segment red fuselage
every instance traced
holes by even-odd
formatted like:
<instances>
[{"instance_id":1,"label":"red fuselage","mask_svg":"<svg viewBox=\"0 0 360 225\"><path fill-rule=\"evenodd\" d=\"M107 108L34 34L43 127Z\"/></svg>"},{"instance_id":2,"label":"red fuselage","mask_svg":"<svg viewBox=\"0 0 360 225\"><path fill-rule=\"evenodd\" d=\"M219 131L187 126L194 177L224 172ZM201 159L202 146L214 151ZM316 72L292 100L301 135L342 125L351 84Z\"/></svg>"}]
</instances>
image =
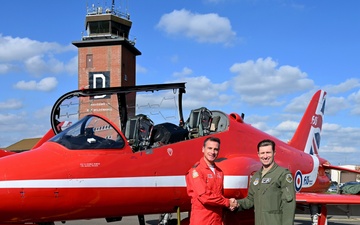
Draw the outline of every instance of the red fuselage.
<instances>
[{"instance_id":1,"label":"red fuselage","mask_svg":"<svg viewBox=\"0 0 360 225\"><path fill-rule=\"evenodd\" d=\"M202 157L201 148L205 137L200 137L134 153L128 143L121 149L70 150L57 143L49 141L37 148L29 151L1 158L0 181L0 222L40 222L95 218L109 218L132 215L173 212L179 207L181 211L188 211L190 207L190 200L186 192L185 176L190 167ZM229 126L227 130L213 135L221 138L221 147L217 163L225 175L224 189L227 197L242 198L246 196L249 179L252 174L261 167L257 154L256 146L259 141L266 138L271 138L276 141L277 149L275 160L279 165L290 169L294 175L299 170L303 174L309 174L309 180L312 184L303 185L301 191L308 192L323 192L327 190L329 185L329 180L324 171L320 169L313 157L297 149L293 149L285 143L270 136L242 122L236 114L230 114L229 119ZM316 179L310 176L316 171Z\"/></svg>"}]
</instances>

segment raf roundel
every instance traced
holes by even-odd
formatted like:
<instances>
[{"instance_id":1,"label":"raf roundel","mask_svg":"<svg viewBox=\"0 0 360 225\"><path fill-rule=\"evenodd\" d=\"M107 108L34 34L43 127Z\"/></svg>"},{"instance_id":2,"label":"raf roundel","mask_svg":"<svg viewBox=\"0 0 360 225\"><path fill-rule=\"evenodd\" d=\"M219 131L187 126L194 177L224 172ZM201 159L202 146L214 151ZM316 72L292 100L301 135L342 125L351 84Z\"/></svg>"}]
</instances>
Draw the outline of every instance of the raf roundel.
<instances>
[{"instance_id":1,"label":"raf roundel","mask_svg":"<svg viewBox=\"0 0 360 225\"><path fill-rule=\"evenodd\" d=\"M302 178L302 174L300 170L298 170L297 172L296 170L295 177L295 188L296 192L299 192L301 190L302 186L303 179Z\"/></svg>"}]
</instances>

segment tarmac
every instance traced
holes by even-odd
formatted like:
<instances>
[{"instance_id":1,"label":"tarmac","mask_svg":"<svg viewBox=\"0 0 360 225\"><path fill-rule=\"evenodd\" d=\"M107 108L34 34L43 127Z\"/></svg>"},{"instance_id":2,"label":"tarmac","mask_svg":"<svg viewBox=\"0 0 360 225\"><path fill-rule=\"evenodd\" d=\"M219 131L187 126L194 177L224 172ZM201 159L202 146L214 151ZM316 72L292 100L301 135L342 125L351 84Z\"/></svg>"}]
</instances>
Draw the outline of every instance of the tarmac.
<instances>
[{"instance_id":1,"label":"tarmac","mask_svg":"<svg viewBox=\"0 0 360 225\"><path fill-rule=\"evenodd\" d=\"M138 216L129 216L124 218L120 221L112 222L108 223L103 219L82 220L72 221L65 221L65 225L139 225ZM351 225L360 224L360 217L347 218L346 216L336 216L328 218L328 225ZM311 225L310 216L302 215L296 215L295 218L294 225ZM145 215L145 225L159 225L159 215ZM64 224L60 222L56 222L55 225L64 225ZM187 217L187 213L185 217L182 213L181 219ZM172 214L173 218L176 218L176 213Z\"/></svg>"}]
</instances>

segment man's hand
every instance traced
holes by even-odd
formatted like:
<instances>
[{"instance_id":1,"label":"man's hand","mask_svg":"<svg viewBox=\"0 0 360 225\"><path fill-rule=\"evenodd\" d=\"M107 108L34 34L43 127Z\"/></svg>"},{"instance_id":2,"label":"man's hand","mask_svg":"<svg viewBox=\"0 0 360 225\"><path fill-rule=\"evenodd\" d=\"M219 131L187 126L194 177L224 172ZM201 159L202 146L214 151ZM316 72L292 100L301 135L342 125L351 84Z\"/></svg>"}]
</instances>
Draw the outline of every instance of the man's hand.
<instances>
[{"instance_id":1,"label":"man's hand","mask_svg":"<svg viewBox=\"0 0 360 225\"><path fill-rule=\"evenodd\" d=\"M230 198L229 200L230 202L230 206L229 208L232 212L233 211L239 206L238 203L235 198Z\"/></svg>"}]
</instances>

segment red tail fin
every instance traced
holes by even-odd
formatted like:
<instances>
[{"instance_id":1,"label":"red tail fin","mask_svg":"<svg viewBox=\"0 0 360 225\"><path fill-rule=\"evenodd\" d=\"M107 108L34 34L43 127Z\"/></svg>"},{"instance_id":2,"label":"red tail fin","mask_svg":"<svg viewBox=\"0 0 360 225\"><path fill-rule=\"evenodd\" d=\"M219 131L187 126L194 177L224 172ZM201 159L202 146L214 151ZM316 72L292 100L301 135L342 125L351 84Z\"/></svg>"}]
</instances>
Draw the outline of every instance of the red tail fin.
<instances>
[{"instance_id":1,"label":"red tail fin","mask_svg":"<svg viewBox=\"0 0 360 225\"><path fill-rule=\"evenodd\" d=\"M320 135L322 128L325 107L326 97L326 92L322 90L318 90L314 95L311 100L297 129L293 137L289 142L289 145L305 152L312 155L318 155L318 150L320 146Z\"/></svg>"}]
</instances>

